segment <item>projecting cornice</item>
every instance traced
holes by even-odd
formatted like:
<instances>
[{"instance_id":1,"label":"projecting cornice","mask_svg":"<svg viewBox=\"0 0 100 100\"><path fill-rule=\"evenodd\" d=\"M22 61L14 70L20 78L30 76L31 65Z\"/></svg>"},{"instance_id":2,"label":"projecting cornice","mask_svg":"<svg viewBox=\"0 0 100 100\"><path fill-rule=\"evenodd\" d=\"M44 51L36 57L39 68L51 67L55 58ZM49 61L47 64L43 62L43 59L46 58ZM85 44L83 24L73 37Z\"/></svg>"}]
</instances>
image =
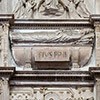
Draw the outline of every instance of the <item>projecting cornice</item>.
<instances>
[{"instance_id":1,"label":"projecting cornice","mask_svg":"<svg viewBox=\"0 0 100 100\"><path fill-rule=\"evenodd\" d=\"M100 14L92 14L91 16L90 14L90 19L93 21L100 21Z\"/></svg>"},{"instance_id":2,"label":"projecting cornice","mask_svg":"<svg viewBox=\"0 0 100 100\"><path fill-rule=\"evenodd\" d=\"M90 15L90 20L93 25L96 26L100 25L100 14L92 14L94 15Z\"/></svg>"},{"instance_id":3,"label":"projecting cornice","mask_svg":"<svg viewBox=\"0 0 100 100\"><path fill-rule=\"evenodd\" d=\"M32 86L30 85L35 86L59 86L63 87L64 86L93 86L94 84L93 78L91 76L88 71L76 71L60 70L37 70L33 71L16 71L14 75L11 79L10 81L10 85L12 86L16 85L17 86Z\"/></svg>"},{"instance_id":4,"label":"projecting cornice","mask_svg":"<svg viewBox=\"0 0 100 100\"><path fill-rule=\"evenodd\" d=\"M100 79L100 67L91 67L89 70L89 71L91 74L92 75L97 78L98 76Z\"/></svg>"},{"instance_id":5,"label":"projecting cornice","mask_svg":"<svg viewBox=\"0 0 100 100\"><path fill-rule=\"evenodd\" d=\"M38 26L42 26L40 25L45 26L53 26L51 25L56 26L61 26L59 25L68 26L89 26L90 24L90 26L94 24L94 22L97 23L95 22L100 22L100 15L98 14L94 14L90 15L90 17L89 18L79 19L14 19L14 15L12 14L0 14L0 23L5 21L9 21L12 25L13 27L13 25L17 26L15 25L20 26L28 26L26 25L30 26L37 25Z\"/></svg>"},{"instance_id":6,"label":"projecting cornice","mask_svg":"<svg viewBox=\"0 0 100 100\"><path fill-rule=\"evenodd\" d=\"M15 67L0 67L0 76L1 78L4 77L10 78L14 73L15 71Z\"/></svg>"},{"instance_id":7,"label":"projecting cornice","mask_svg":"<svg viewBox=\"0 0 100 100\"><path fill-rule=\"evenodd\" d=\"M14 15L12 14L0 14L0 24L3 24L3 22L9 22L11 25L14 21Z\"/></svg>"},{"instance_id":8,"label":"projecting cornice","mask_svg":"<svg viewBox=\"0 0 100 100\"><path fill-rule=\"evenodd\" d=\"M51 20L45 19L47 20L40 19L36 20L34 19L26 20L16 19L14 22L14 24L12 24L11 28L23 29L26 28L24 29L28 29L32 28L30 29L35 28L45 28L45 29L50 27L50 28L67 27L65 28L74 27L93 27L89 19L61 19L63 20L59 19Z\"/></svg>"}]
</instances>

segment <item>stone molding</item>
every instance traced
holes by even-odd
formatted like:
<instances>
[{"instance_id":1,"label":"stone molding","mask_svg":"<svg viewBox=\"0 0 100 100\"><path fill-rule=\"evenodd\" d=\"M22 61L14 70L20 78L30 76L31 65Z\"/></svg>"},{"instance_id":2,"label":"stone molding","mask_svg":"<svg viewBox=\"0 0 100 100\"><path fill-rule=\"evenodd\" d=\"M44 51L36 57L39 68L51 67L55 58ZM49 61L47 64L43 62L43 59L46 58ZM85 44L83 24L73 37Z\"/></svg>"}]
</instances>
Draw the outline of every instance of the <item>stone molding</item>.
<instances>
[{"instance_id":1,"label":"stone molding","mask_svg":"<svg viewBox=\"0 0 100 100\"><path fill-rule=\"evenodd\" d=\"M82 27L89 28L93 28L93 26L90 21L89 19L80 19L74 20L76 19L71 20L69 19L63 20L65 19L60 20L62 19L50 20L22 20L16 19L18 20L15 20L13 24L12 24L10 28L13 29L47 29L45 28L49 29L47 28L51 29L62 28L60 27L65 28L84 28Z\"/></svg>"},{"instance_id":2,"label":"stone molding","mask_svg":"<svg viewBox=\"0 0 100 100\"><path fill-rule=\"evenodd\" d=\"M32 86L30 85L35 86L61 86L61 87L68 86L90 86L90 87L94 85L94 78L92 77L91 76L89 72L87 71L72 71L56 70L43 70L27 71L16 71L14 67L0 67L0 74L1 78L5 78L9 81L9 85L12 86Z\"/></svg>"},{"instance_id":3,"label":"stone molding","mask_svg":"<svg viewBox=\"0 0 100 100\"><path fill-rule=\"evenodd\" d=\"M0 14L0 24L3 24L5 22L11 23L10 24L14 22L14 15L12 14Z\"/></svg>"},{"instance_id":4,"label":"stone molding","mask_svg":"<svg viewBox=\"0 0 100 100\"><path fill-rule=\"evenodd\" d=\"M98 14L93 14L89 16L91 17L84 19L53 19L55 20L51 19L46 19L48 20L42 19L32 19L26 20L28 19L24 20L26 19L14 19L14 15L12 14L0 14L0 22L7 21L9 21L12 25L10 26L16 25L14 26L19 25L17 26L22 25L22 26L24 25L28 26L26 25L41 25L39 26L44 25L48 25L46 26L50 25L54 25L58 26L62 25L66 25L71 26L69 25L74 26L80 26L80 25L85 27L86 26L91 26L92 25L93 27L94 23L92 22L99 22L100 20L100 15Z\"/></svg>"},{"instance_id":5,"label":"stone molding","mask_svg":"<svg viewBox=\"0 0 100 100\"><path fill-rule=\"evenodd\" d=\"M15 68L13 67L0 67L0 77L2 78L3 77L7 77L9 79L13 74L15 70Z\"/></svg>"},{"instance_id":6,"label":"stone molding","mask_svg":"<svg viewBox=\"0 0 100 100\"><path fill-rule=\"evenodd\" d=\"M100 67L91 67L89 70L89 71L91 74L92 75L96 78L98 78L96 77L100 78Z\"/></svg>"},{"instance_id":7,"label":"stone molding","mask_svg":"<svg viewBox=\"0 0 100 100\"><path fill-rule=\"evenodd\" d=\"M3 100L9 100L9 90L10 92L9 87L9 80L13 74L14 73L14 69L16 68L13 67L0 67L0 99Z\"/></svg>"},{"instance_id":8,"label":"stone molding","mask_svg":"<svg viewBox=\"0 0 100 100\"><path fill-rule=\"evenodd\" d=\"M100 21L100 14L94 14L90 15L90 20L93 21Z\"/></svg>"},{"instance_id":9,"label":"stone molding","mask_svg":"<svg viewBox=\"0 0 100 100\"><path fill-rule=\"evenodd\" d=\"M100 14L92 14L94 15L90 15L90 19L91 23L95 26L93 27L100 26Z\"/></svg>"},{"instance_id":10,"label":"stone molding","mask_svg":"<svg viewBox=\"0 0 100 100\"><path fill-rule=\"evenodd\" d=\"M17 72L13 75L15 76L12 76L10 83L11 86L32 86L30 85L35 86L63 86L61 87L68 86L93 86L94 84L94 80L91 76L88 71L71 71L51 70L47 71L49 70L36 70L34 71L15 71Z\"/></svg>"}]
</instances>

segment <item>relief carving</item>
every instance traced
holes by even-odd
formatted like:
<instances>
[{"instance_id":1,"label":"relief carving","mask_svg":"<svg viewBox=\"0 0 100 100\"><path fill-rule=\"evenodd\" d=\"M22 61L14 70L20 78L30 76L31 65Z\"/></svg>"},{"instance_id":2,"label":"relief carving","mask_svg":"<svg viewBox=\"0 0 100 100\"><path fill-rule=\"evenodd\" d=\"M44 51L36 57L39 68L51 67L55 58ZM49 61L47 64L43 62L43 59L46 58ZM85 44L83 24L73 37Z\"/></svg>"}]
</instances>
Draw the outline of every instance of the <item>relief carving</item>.
<instances>
[{"instance_id":1,"label":"relief carving","mask_svg":"<svg viewBox=\"0 0 100 100\"><path fill-rule=\"evenodd\" d=\"M26 32L25 34L22 32L11 32L10 37L12 45L11 44L12 49L12 53L14 60L18 66L26 68L33 68L34 70L34 65L37 69L39 65L39 68L42 68L42 66L49 66L46 68L55 68L57 62L65 62L65 65L59 64L60 66L57 68L61 68L61 66L64 66L65 69L68 65L69 67L67 68L79 68L83 67L88 63L91 58L93 52L94 46L95 37L93 29L79 29L81 30L76 29L70 30L63 29L59 30L48 30L50 31L44 30L37 30L39 31L33 30L33 32L29 33ZM32 46L28 47L30 46L28 45L34 45ZM51 65L54 63L54 66ZM48 61L48 65L46 65L47 63ZM24 43L24 47L23 45Z\"/></svg>"},{"instance_id":2,"label":"relief carving","mask_svg":"<svg viewBox=\"0 0 100 100\"><path fill-rule=\"evenodd\" d=\"M33 96L34 96L33 91L31 88L26 88L22 87L24 88L19 89L21 88L17 88L11 89L10 98L10 100L36 100L38 99L34 99Z\"/></svg>"},{"instance_id":3,"label":"relief carving","mask_svg":"<svg viewBox=\"0 0 100 100\"><path fill-rule=\"evenodd\" d=\"M89 17L90 13L87 8L84 2L84 0L66 0L68 1L64 0L19 0L16 5L13 12L14 13L16 18L26 18L30 19L28 18L36 19L41 18L39 19L52 18L50 19L54 18L52 19L59 18L84 18Z\"/></svg>"},{"instance_id":4,"label":"relief carving","mask_svg":"<svg viewBox=\"0 0 100 100\"><path fill-rule=\"evenodd\" d=\"M75 89L77 88L70 88L72 87L68 88L48 88L48 86L46 91L45 89L43 93L39 92L41 91L40 88L29 88L25 87L27 88L16 88L16 89L14 88L12 89L10 95L11 93L10 98L10 100L21 99L21 100L25 99L26 100L26 99L35 100L94 100L93 93L93 89L91 88L83 87L82 89L82 87ZM34 94L33 90L36 91Z\"/></svg>"},{"instance_id":5,"label":"relief carving","mask_svg":"<svg viewBox=\"0 0 100 100\"><path fill-rule=\"evenodd\" d=\"M0 96L3 92L2 83L3 83L2 79L0 79Z\"/></svg>"},{"instance_id":6,"label":"relief carving","mask_svg":"<svg viewBox=\"0 0 100 100\"><path fill-rule=\"evenodd\" d=\"M8 32L9 24L5 23L3 23L1 27L0 25L0 48L1 56L0 54L1 59L0 57L1 61L0 64L1 62L1 66L6 66L4 67L8 66L8 51L9 47L8 43L9 45L8 40Z\"/></svg>"},{"instance_id":7,"label":"relief carving","mask_svg":"<svg viewBox=\"0 0 100 100\"><path fill-rule=\"evenodd\" d=\"M15 13L15 17L18 18L32 18L33 17L33 13L35 9L33 8L36 6L36 2L35 4L34 0L18 0L18 3L17 3L13 12Z\"/></svg>"},{"instance_id":8,"label":"relief carving","mask_svg":"<svg viewBox=\"0 0 100 100\"><path fill-rule=\"evenodd\" d=\"M0 77L0 100L6 100L4 99L8 100L9 99L8 96L9 93L8 88L8 79L3 77Z\"/></svg>"},{"instance_id":9,"label":"relief carving","mask_svg":"<svg viewBox=\"0 0 100 100\"><path fill-rule=\"evenodd\" d=\"M53 30L55 31L48 30L48 31L46 30L42 31L44 30L37 31L33 31L33 33L26 33L23 35L22 33L18 32L18 33L16 32L12 33L11 38L12 36L12 41L16 43L17 41L25 43L23 42L30 42L28 41L35 43L66 43L68 45L84 45L88 44L93 45L92 42L93 44L94 34L94 30L90 29L73 30L71 30L61 29L59 30Z\"/></svg>"}]
</instances>

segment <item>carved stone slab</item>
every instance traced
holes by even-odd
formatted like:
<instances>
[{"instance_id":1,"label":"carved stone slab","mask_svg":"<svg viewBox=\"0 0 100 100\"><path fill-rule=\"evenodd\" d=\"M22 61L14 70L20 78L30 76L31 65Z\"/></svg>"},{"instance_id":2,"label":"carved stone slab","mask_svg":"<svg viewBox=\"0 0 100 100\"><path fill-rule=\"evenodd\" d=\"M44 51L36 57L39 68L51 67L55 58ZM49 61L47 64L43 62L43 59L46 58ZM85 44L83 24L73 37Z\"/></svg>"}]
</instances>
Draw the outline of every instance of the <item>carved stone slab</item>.
<instances>
[{"instance_id":1,"label":"carved stone slab","mask_svg":"<svg viewBox=\"0 0 100 100\"><path fill-rule=\"evenodd\" d=\"M83 67L87 62L88 64L88 60L91 58L92 48L93 47L75 47L61 46L51 45L51 47L46 45L45 46L41 45L37 45L39 46L29 47L24 47L16 46L18 47L13 47L13 56L17 65L19 66L30 67L34 67L34 66L38 68L64 68L64 67L66 68L72 66L77 65L77 67Z\"/></svg>"},{"instance_id":2,"label":"carved stone slab","mask_svg":"<svg viewBox=\"0 0 100 100\"><path fill-rule=\"evenodd\" d=\"M71 29L73 30L67 29L42 29L36 30L34 29L30 31L30 30L25 31L23 30L15 30L11 32L10 37L10 38L12 45L11 44L12 49L12 53L15 63L19 66L27 68L27 67L34 68L55 68L67 68L71 67L78 68L85 66L89 61L92 55L94 44L94 30L90 28L86 28L81 29Z\"/></svg>"},{"instance_id":3,"label":"carved stone slab","mask_svg":"<svg viewBox=\"0 0 100 100\"><path fill-rule=\"evenodd\" d=\"M71 54L70 49L69 47L34 47L32 51L33 56L34 54L35 60L36 61L49 61L47 62L52 61L70 61L70 52Z\"/></svg>"},{"instance_id":4,"label":"carved stone slab","mask_svg":"<svg viewBox=\"0 0 100 100\"><path fill-rule=\"evenodd\" d=\"M93 92L93 88L91 87L76 87L78 88L73 87L69 87L63 88L59 87L55 88L44 87L38 88L40 87L34 88L36 87L25 87L23 88L20 87L16 88L12 88L10 94L10 100L18 100L16 99L24 100L28 99L26 100L94 100Z\"/></svg>"},{"instance_id":5,"label":"carved stone slab","mask_svg":"<svg viewBox=\"0 0 100 100\"><path fill-rule=\"evenodd\" d=\"M16 18L23 19L66 19L70 18L71 19L76 18L74 19L79 18L85 18L89 17L90 13L94 11L91 10L95 10L93 8L94 4L93 0L89 1L85 0L66 0L68 1L64 0L35 0L37 1L33 0L34 1L30 0L32 1L28 0L24 1L20 0L16 2L16 1L17 0L13 1L15 6L14 6L13 10L14 8L13 12ZM89 9L90 8L92 9Z\"/></svg>"}]
</instances>

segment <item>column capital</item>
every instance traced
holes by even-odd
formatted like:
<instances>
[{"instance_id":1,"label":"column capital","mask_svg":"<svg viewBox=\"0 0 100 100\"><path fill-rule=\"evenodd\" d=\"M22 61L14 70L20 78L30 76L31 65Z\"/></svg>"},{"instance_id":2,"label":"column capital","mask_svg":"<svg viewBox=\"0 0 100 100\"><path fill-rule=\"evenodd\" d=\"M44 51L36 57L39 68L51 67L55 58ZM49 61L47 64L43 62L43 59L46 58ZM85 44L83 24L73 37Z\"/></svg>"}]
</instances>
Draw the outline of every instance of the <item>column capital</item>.
<instances>
[{"instance_id":1,"label":"column capital","mask_svg":"<svg viewBox=\"0 0 100 100\"><path fill-rule=\"evenodd\" d=\"M95 77L95 79L99 81L100 79L100 67L90 67L89 70L90 74Z\"/></svg>"},{"instance_id":2,"label":"column capital","mask_svg":"<svg viewBox=\"0 0 100 100\"><path fill-rule=\"evenodd\" d=\"M1 79L6 78L8 81L9 79L12 75L13 75L15 71L15 67L0 67L0 77Z\"/></svg>"},{"instance_id":3,"label":"column capital","mask_svg":"<svg viewBox=\"0 0 100 100\"><path fill-rule=\"evenodd\" d=\"M2 22L9 22L11 25L14 21L14 15L12 14L0 14L0 24L2 24Z\"/></svg>"},{"instance_id":4,"label":"column capital","mask_svg":"<svg viewBox=\"0 0 100 100\"><path fill-rule=\"evenodd\" d=\"M92 14L91 16L90 14L90 19L91 23L95 26L100 26L100 14Z\"/></svg>"}]
</instances>

